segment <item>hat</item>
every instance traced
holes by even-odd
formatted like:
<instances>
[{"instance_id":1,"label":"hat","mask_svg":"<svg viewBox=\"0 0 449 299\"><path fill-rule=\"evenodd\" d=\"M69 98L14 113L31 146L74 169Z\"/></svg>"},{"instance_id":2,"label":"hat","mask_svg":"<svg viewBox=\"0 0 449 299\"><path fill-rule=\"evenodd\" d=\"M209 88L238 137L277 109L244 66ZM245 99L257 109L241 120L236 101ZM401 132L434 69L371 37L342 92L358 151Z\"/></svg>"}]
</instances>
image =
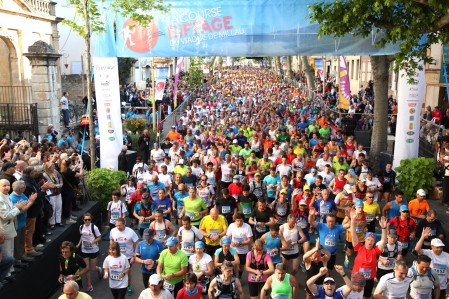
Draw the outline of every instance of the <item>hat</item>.
<instances>
[{"instance_id":1,"label":"hat","mask_svg":"<svg viewBox=\"0 0 449 299\"><path fill-rule=\"evenodd\" d=\"M284 189L280 191L280 194L287 194L287 190Z\"/></svg>"},{"instance_id":2,"label":"hat","mask_svg":"<svg viewBox=\"0 0 449 299\"><path fill-rule=\"evenodd\" d=\"M398 237L396 231L394 229L390 229L388 235L388 237L396 238Z\"/></svg>"},{"instance_id":3,"label":"hat","mask_svg":"<svg viewBox=\"0 0 449 299\"><path fill-rule=\"evenodd\" d=\"M323 282L323 284L324 284L329 281L334 282L335 284L335 280L331 277L326 277Z\"/></svg>"},{"instance_id":4,"label":"hat","mask_svg":"<svg viewBox=\"0 0 449 299\"><path fill-rule=\"evenodd\" d=\"M303 191L308 190L310 190L310 186L308 185L304 185L303 190Z\"/></svg>"},{"instance_id":5,"label":"hat","mask_svg":"<svg viewBox=\"0 0 449 299\"><path fill-rule=\"evenodd\" d=\"M299 201L299 205L307 205L306 200L303 199Z\"/></svg>"},{"instance_id":6,"label":"hat","mask_svg":"<svg viewBox=\"0 0 449 299\"><path fill-rule=\"evenodd\" d=\"M152 274L149 279L149 285L158 285L162 280L161 276L158 274Z\"/></svg>"},{"instance_id":7,"label":"hat","mask_svg":"<svg viewBox=\"0 0 449 299\"><path fill-rule=\"evenodd\" d=\"M176 126L174 125L172 125L171 128L176 128Z\"/></svg>"},{"instance_id":8,"label":"hat","mask_svg":"<svg viewBox=\"0 0 449 299\"><path fill-rule=\"evenodd\" d=\"M373 238L375 241L375 234L371 232L367 232L365 235L365 239L369 238Z\"/></svg>"},{"instance_id":9,"label":"hat","mask_svg":"<svg viewBox=\"0 0 449 299\"><path fill-rule=\"evenodd\" d=\"M8 169L8 168L15 167L17 164L14 162L8 162L4 163L2 167L2 171L4 171Z\"/></svg>"},{"instance_id":10,"label":"hat","mask_svg":"<svg viewBox=\"0 0 449 299\"><path fill-rule=\"evenodd\" d=\"M351 170L350 168L348 172L352 175L350 176L356 176L355 170L351 168Z\"/></svg>"},{"instance_id":11,"label":"hat","mask_svg":"<svg viewBox=\"0 0 449 299\"><path fill-rule=\"evenodd\" d=\"M177 164L182 164L183 166L184 162L184 159L179 159Z\"/></svg>"},{"instance_id":12,"label":"hat","mask_svg":"<svg viewBox=\"0 0 449 299\"><path fill-rule=\"evenodd\" d=\"M255 176L259 176L260 178L261 174L260 173L256 173Z\"/></svg>"},{"instance_id":13,"label":"hat","mask_svg":"<svg viewBox=\"0 0 449 299\"><path fill-rule=\"evenodd\" d=\"M154 142L153 144L154 146L158 146L158 142Z\"/></svg>"},{"instance_id":14,"label":"hat","mask_svg":"<svg viewBox=\"0 0 449 299\"><path fill-rule=\"evenodd\" d=\"M426 193L423 189L419 189L417 192L418 195L422 196L426 196Z\"/></svg>"},{"instance_id":15,"label":"hat","mask_svg":"<svg viewBox=\"0 0 449 299\"><path fill-rule=\"evenodd\" d=\"M239 175L235 175L233 178L233 181L240 181L240 176Z\"/></svg>"},{"instance_id":16,"label":"hat","mask_svg":"<svg viewBox=\"0 0 449 299\"><path fill-rule=\"evenodd\" d=\"M227 245L231 244L231 239L230 239L227 237L223 237L221 240L221 245Z\"/></svg>"},{"instance_id":17,"label":"hat","mask_svg":"<svg viewBox=\"0 0 449 299\"><path fill-rule=\"evenodd\" d=\"M358 207L363 207L364 205L363 200L357 199L355 202L355 206Z\"/></svg>"},{"instance_id":18,"label":"hat","mask_svg":"<svg viewBox=\"0 0 449 299\"><path fill-rule=\"evenodd\" d=\"M235 139L231 142L235 143L238 143L237 139Z\"/></svg>"},{"instance_id":19,"label":"hat","mask_svg":"<svg viewBox=\"0 0 449 299\"><path fill-rule=\"evenodd\" d=\"M169 246L173 246L178 243L178 239L177 238L172 236L173 237L169 237L167 240L166 245Z\"/></svg>"},{"instance_id":20,"label":"hat","mask_svg":"<svg viewBox=\"0 0 449 299\"><path fill-rule=\"evenodd\" d=\"M148 199L149 197L149 193L145 193L141 195L143 196L140 198L144 199Z\"/></svg>"},{"instance_id":21,"label":"hat","mask_svg":"<svg viewBox=\"0 0 449 299\"><path fill-rule=\"evenodd\" d=\"M431 240L431 246L440 247L444 247L445 245L439 238L435 238Z\"/></svg>"},{"instance_id":22,"label":"hat","mask_svg":"<svg viewBox=\"0 0 449 299\"><path fill-rule=\"evenodd\" d=\"M200 241L196 241L198 242L195 242L195 248L201 248L205 249L205 245L204 242Z\"/></svg>"},{"instance_id":23,"label":"hat","mask_svg":"<svg viewBox=\"0 0 449 299\"><path fill-rule=\"evenodd\" d=\"M408 207L406 206L408 205L402 205L400 206L400 210L401 212L405 211L409 211Z\"/></svg>"},{"instance_id":24,"label":"hat","mask_svg":"<svg viewBox=\"0 0 449 299\"><path fill-rule=\"evenodd\" d=\"M362 287L366 285L366 281L362 272L355 272L351 274L351 281L353 285L355 285L362 286Z\"/></svg>"},{"instance_id":25,"label":"hat","mask_svg":"<svg viewBox=\"0 0 449 299\"><path fill-rule=\"evenodd\" d=\"M144 184L142 183L138 183L137 186L138 190L139 188L143 189L144 188Z\"/></svg>"},{"instance_id":26,"label":"hat","mask_svg":"<svg viewBox=\"0 0 449 299\"><path fill-rule=\"evenodd\" d=\"M63 153L60 155L60 159L63 160L64 160L68 158L68 154L67 153Z\"/></svg>"},{"instance_id":27,"label":"hat","mask_svg":"<svg viewBox=\"0 0 449 299\"><path fill-rule=\"evenodd\" d=\"M353 193L353 192L350 185L349 184L345 184L344 187L344 191L349 194Z\"/></svg>"},{"instance_id":28,"label":"hat","mask_svg":"<svg viewBox=\"0 0 449 299\"><path fill-rule=\"evenodd\" d=\"M149 239L154 235L154 231L151 229L148 228L144 230L143 234L143 238L145 239Z\"/></svg>"},{"instance_id":29,"label":"hat","mask_svg":"<svg viewBox=\"0 0 449 299\"><path fill-rule=\"evenodd\" d=\"M311 171L312 172L317 172L317 169L316 168L312 168Z\"/></svg>"},{"instance_id":30,"label":"hat","mask_svg":"<svg viewBox=\"0 0 449 299\"><path fill-rule=\"evenodd\" d=\"M142 163L138 163L137 166L137 168L141 168L145 165Z\"/></svg>"}]
</instances>

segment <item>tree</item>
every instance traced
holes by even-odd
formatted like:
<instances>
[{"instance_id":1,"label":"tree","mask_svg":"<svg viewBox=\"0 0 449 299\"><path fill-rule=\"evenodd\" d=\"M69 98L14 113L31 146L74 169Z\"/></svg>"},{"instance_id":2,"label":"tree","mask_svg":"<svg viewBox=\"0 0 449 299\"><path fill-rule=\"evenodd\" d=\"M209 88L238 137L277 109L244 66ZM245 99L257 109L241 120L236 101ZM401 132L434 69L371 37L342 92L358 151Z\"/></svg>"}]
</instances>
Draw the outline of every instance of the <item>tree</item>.
<instances>
[{"instance_id":1,"label":"tree","mask_svg":"<svg viewBox=\"0 0 449 299\"><path fill-rule=\"evenodd\" d=\"M372 56L371 61L374 79L374 91L376 99L374 110L375 117L371 142L370 158L375 169L378 165L378 158L381 152L386 150L387 138L387 129L385 125L387 119L388 73L391 61L395 60L395 70L404 69L408 77L412 78L415 70L419 68L418 63L420 59L427 63L432 62L432 58L428 56L428 50L432 44L449 42L449 6L447 0L343 0L345 1L320 2L310 6L311 20L320 24L319 35L334 35L338 37L348 34L356 36L368 37L372 33L376 34L375 46L381 48L390 43L398 44L399 52L393 56Z\"/></svg>"},{"instance_id":2,"label":"tree","mask_svg":"<svg viewBox=\"0 0 449 299\"><path fill-rule=\"evenodd\" d=\"M92 103L91 92L92 88L91 71L91 62L90 39L92 33L100 33L104 31L105 25L102 19L98 3L93 0L69 0L69 3L76 9L76 15L84 22L80 25L74 20L63 20L62 23L70 27L85 40L85 57L87 84L88 106L92 108ZM146 1L136 0L112 0L110 6L115 12L121 14L122 16L131 18L144 26L149 25L154 17L147 12L156 11L168 12L170 5L164 5L164 0L150 0ZM94 125L92 109L89 109L89 126L91 165L92 169L95 168L95 155L94 132Z\"/></svg>"},{"instance_id":3,"label":"tree","mask_svg":"<svg viewBox=\"0 0 449 299\"><path fill-rule=\"evenodd\" d=\"M203 72L203 68L204 58L202 57L191 57L189 60L189 69L187 77L187 84L189 88L196 88L202 85L204 76Z\"/></svg>"},{"instance_id":4,"label":"tree","mask_svg":"<svg viewBox=\"0 0 449 299\"><path fill-rule=\"evenodd\" d=\"M309 64L307 56L301 56L301 61L302 69L304 72L306 77L307 83L309 90L315 90L315 80L314 71L313 67Z\"/></svg>"},{"instance_id":5,"label":"tree","mask_svg":"<svg viewBox=\"0 0 449 299\"><path fill-rule=\"evenodd\" d=\"M123 83L128 82L131 76L131 71L134 65L138 60L137 60L133 58L125 58L119 57L118 60L119 78L119 82Z\"/></svg>"}]
</instances>

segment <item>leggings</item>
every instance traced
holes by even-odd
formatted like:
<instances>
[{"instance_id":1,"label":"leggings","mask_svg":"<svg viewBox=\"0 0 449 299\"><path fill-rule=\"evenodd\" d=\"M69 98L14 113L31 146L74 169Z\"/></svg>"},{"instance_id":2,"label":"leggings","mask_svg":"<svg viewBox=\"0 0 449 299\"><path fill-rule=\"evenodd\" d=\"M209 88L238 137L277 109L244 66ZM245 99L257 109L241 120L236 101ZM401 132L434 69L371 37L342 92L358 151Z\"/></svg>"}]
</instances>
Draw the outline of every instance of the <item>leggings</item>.
<instances>
[{"instance_id":1,"label":"leggings","mask_svg":"<svg viewBox=\"0 0 449 299\"><path fill-rule=\"evenodd\" d=\"M113 296L114 299L124 299L127 291L127 290L126 286L125 288L115 289L111 288L111 292Z\"/></svg>"}]
</instances>

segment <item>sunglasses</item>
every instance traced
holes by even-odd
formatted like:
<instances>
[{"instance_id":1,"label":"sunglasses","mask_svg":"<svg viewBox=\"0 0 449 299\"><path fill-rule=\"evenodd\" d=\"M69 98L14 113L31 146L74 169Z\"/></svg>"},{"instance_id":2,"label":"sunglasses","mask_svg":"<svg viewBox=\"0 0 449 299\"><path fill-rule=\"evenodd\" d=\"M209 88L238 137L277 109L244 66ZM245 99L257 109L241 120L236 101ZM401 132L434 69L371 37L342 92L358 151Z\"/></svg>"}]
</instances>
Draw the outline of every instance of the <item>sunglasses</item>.
<instances>
[{"instance_id":1,"label":"sunglasses","mask_svg":"<svg viewBox=\"0 0 449 299\"><path fill-rule=\"evenodd\" d=\"M335 282L331 281L326 281L328 282L324 282L324 285L335 285Z\"/></svg>"},{"instance_id":2,"label":"sunglasses","mask_svg":"<svg viewBox=\"0 0 449 299\"><path fill-rule=\"evenodd\" d=\"M93 219L87 218L82 220L86 221L91 221Z\"/></svg>"},{"instance_id":3,"label":"sunglasses","mask_svg":"<svg viewBox=\"0 0 449 299\"><path fill-rule=\"evenodd\" d=\"M369 196L366 198L374 198L374 196Z\"/></svg>"}]
</instances>

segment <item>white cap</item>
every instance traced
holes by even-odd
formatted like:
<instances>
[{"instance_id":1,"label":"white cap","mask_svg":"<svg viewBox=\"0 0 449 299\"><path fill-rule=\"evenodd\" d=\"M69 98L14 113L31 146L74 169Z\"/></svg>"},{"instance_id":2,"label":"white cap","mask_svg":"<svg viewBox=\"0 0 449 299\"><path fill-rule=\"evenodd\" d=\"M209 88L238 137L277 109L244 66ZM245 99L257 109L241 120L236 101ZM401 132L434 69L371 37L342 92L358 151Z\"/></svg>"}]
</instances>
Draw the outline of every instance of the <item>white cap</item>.
<instances>
[{"instance_id":1,"label":"white cap","mask_svg":"<svg viewBox=\"0 0 449 299\"><path fill-rule=\"evenodd\" d=\"M422 196L426 196L426 193L423 189L419 189L417 192L418 195Z\"/></svg>"},{"instance_id":2,"label":"white cap","mask_svg":"<svg viewBox=\"0 0 449 299\"><path fill-rule=\"evenodd\" d=\"M64 160L68 158L68 154L67 153L63 153L60 155L60 159L63 160Z\"/></svg>"},{"instance_id":3,"label":"white cap","mask_svg":"<svg viewBox=\"0 0 449 299\"><path fill-rule=\"evenodd\" d=\"M306 200L303 199L299 201L299 205L307 205Z\"/></svg>"},{"instance_id":4,"label":"white cap","mask_svg":"<svg viewBox=\"0 0 449 299\"><path fill-rule=\"evenodd\" d=\"M143 163L138 163L137 166L137 168L142 168L144 166Z\"/></svg>"},{"instance_id":5,"label":"white cap","mask_svg":"<svg viewBox=\"0 0 449 299\"><path fill-rule=\"evenodd\" d=\"M431 246L440 247L444 247L445 245L439 238L435 238L431 240Z\"/></svg>"},{"instance_id":6,"label":"white cap","mask_svg":"<svg viewBox=\"0 0 449 299\"><path fill-rule=\"evenodd\" d=\"M178 163L176 164L184 164L184 159L179 159Z\"/></svg>"},{"instance_id":7,"label":"white cap","mask_svg":"<svg viewBox=\"0 0 449 299\"><path fill-rule=\"evenodd\" d=\"M235 139L234 138L233 143L238 143L237 139Z\"/></svg>"},{"instance_id":8,"label":"white cap","mask_svg":"<svg viewBox=\"0 0 449 299\"><path fill-rule=\"evenodd\" d=\"M349 184L345 184L347 185L344 185L344 190L347 191L345 192L349 194L353 193L353 192L350 185Z\"/></svg>"},{"instance_id":9,"label":"white cap","mask_svg":"<svg viewBox=\"0 0 449 299\"><path fill-rule=\"evenodd\" d=\"M158 285L162 280L161 276L158 274L152 274L149 279L149 285Z\"/></svg>"}]
</instances>

